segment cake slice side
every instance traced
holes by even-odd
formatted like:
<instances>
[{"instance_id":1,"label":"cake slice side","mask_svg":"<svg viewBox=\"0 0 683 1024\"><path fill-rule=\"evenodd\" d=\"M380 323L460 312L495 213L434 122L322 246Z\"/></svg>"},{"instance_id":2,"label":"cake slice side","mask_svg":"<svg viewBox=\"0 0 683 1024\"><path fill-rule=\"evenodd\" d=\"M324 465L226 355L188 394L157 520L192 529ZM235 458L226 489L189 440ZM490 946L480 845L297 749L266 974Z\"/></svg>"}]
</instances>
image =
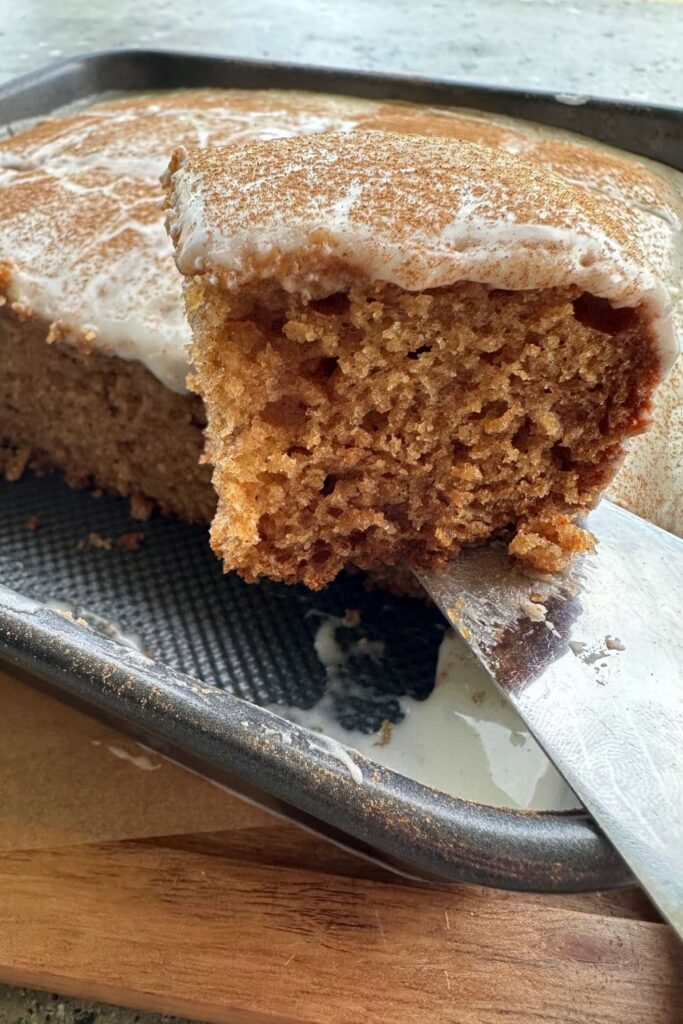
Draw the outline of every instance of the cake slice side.
<instances>
[{"instance_id":1,"label":"cake slice side","mask_svg":"<svg viewBox=\"0 0 683 1024\"><path fill-rule=\"evenodd\" d=\"M606 487L623 458L625 440L647 427L655 387L672 358L674 346L667 288L669 253L636 234L635 214L510 155L458 142L371 134L326 136L250 146L236 156L228 150L176 155L168 176L170 229L186 284L187 309L193 332L194 386L204 399L208 422L208 454L219 499L211 540L227 569L320 587L349 562L366 569L400 563L423 567L453 556L462 546L520 531L512 549L545 571L560 568L565 554L583 543L564 518L588 507Z\"/></svg>"},{"instance_id":2,"label":"cake slice side","mask_svg":"<svg viewBox=\"0 0 683 1024\"><path fill-rule=\"evenodd\" d=\"M614 310L573 289L512 292L461 281L452 286L415 293L384 284L353 288L316 301L274 290L264 306L262 290L245 311L246 292L236 292L240 315L215 285L194 284L188 291L194 335L195 382L204 400L209 422L209 454L220 504L212 526L212 544L226 564L250 580L262 575L319 588L350 562L363 569L402 563L425 568L472 544L525 524L512 549L546 572L561 568L563 553L582 541L565 526L564 543L553 543L552 520L587 508L610 480L621 458L623 439L644 426L658 366L653 350L643 344L638 312Z\"/></svg>"},{"instance_id":3,"label":"cake slice side","mask_svg":"<svg viewBox=\"0 0 683 1024\"><path fill-rule=\"evenodd\" d=\"M216 504L208 467L201 462L205 416L201 400L194 394L181 394L166 387L142 363L123 360L92 348L84 338L80 344L45 343L52 326L39 316L5 302L0 308L0 351L3 357L0 378L0 472L10 480L18 479L28 465L40 472L61 469L72 486L93 486L131 498L131 508L136 518L145 518L155 505L188 521L210 523Z\"/></svg>"}]
</instances>

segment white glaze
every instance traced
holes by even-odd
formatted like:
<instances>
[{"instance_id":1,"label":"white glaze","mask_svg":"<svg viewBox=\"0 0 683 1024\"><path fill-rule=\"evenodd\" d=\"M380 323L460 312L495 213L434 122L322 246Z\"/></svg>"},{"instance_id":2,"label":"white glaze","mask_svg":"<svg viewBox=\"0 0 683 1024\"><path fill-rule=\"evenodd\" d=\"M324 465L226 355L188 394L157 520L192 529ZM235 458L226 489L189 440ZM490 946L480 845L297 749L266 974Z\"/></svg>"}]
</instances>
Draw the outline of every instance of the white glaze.
<instances>
[{"instance_id":1,"label":"white glaze","mask_svg":"<svg viewBox=\"0 0 683 1024\"><path fill-rule=\"evenodd\" d=\"M138 769L149 772L159 770L162 766L160 762L154 763L150 759L146 754L132 754L122 747L114 745L108 745L107 748L110 753L118 759L125 761L133 765Z\"/></svg>"},{"instance_id":2,"label":"white glaze","mask_svg":"<svg viewBox=\"0 0 683 1024\"><path fill-rule=\"evenodd\" d=\"M228 290L270 277L286 290L316 297L346 289L352 282L384 281L415 292L467 280L502 289L541 289L573 285L620 306L641 306L648 312L652 335L659 349L662 375L668 371L678 353L675 318L680 315L681 217L683 206L670 171L657 177L648 169L619 158L601 172L603 158L587 147L569 148L564 140L514 141L516 154L441 138L372 131L298 138L266 146L255 145L238 154L229 148L177 154L166 178L170 207L167 223L181 272L189 277L206 273Z\"/></svg>"},{"instance_id":3,"label":"white glaze","mask_svg":"<svg viewBox=\"0 0 683 1024\"><path fill-rule=\"evenodd\" d=\"M158 100L138 96L126 106L117 101L78 111L64 121L50 119L45 133L38 124L0 142L0 262L9 264L11 272L5 291L8 299L50 323L56 322L65 341L80 342L86 332L93 348L108 355L140 362L170 389L185 392L190 336L171 244L164 229L159 179L176 144L199 146L240 143L324 131L347 131L378 105L367 101L307 94L255 93L256 102L244 109L242 91L202 90L196 92L159 94ZM27 204L23 194L34 187Z\"/></svg>"},{"instance_id":4,"label":"white glaze","mask_svg":"<svg viewBox=\"0 0 683 1024\"><path fill-rule=\"evenodd\" d=\"M311 710L271 705L268 710L321 734L319 742L328 737L357 751L384 766L451 795L492 805L539 810L564 810L579 806L577 799L547 759L516 714L475 661L463 641L452 632L447 632L441 645L433 693L423 702L405 696L399 700L405 719L391 727L387 744L383 746L381 733L367 734L341 727L332 709L329 687L334 688L338 670L347 658L336 638L337 631L344 628L340 620L328 616L322 620L315 638L315 649L328 674L328 692Z\"/></svg>"},{"instance_id":5,"label":"white glaze","mask_svg":"<svg viewBox=\"0 0 683 1024\"><path fill-rule=\"evenodd\" d=\"M94 335L92 347L120 358L140 361L167 386L176 391L185 390L189 336L170 247L161 226L161 212L149 215L160 197L158 177L175 145L200 146L244 142L376 125L380 115L397 111L415 117L409 108L342 97L257 93L249 109L238 103L239 91L192 92L190 102L179 93L135 98L128 106L111 102L80 111L46 135L29 131L0 141L0 202L7 200L0 217L0 261L11 261L12 271L7 288L8 298L49 321L58 321L66 340L79 341L84 332ZM654 223L677 227L677 213L646 180L626 182L607 168L597 175L582 165L581 175L564 166L564 179L626 204L630 212L641 211L639 231L648 231L661 248L666 231ZM597 145L585 139L504 118L460 111L435 111L426 108L416 116L438 116L443 124L502 125L499 145L511 153L548 162L536 146L553 137L585 150ZM32 179L47 179L47 196L31 203L30 212L11 211L12 190ZM95 199L100 225L86 241L72 240L75 231ZM659 174L676 189L679 178L671 171L645 160L631 159L632 166ZM338 218L346 215L358 197L350 192L336 208ZM648 300L662 313L668 297L655 288ZM481 232L472 215L466 229L481 241ZM450 241L463 240L464 226L455 223ZM509 257L517 256L517 239L509 237ZM668 361L673 350L670 336L662 342ZM195 236L200 250L208 238Z\"/></svg>"}]
</instances>

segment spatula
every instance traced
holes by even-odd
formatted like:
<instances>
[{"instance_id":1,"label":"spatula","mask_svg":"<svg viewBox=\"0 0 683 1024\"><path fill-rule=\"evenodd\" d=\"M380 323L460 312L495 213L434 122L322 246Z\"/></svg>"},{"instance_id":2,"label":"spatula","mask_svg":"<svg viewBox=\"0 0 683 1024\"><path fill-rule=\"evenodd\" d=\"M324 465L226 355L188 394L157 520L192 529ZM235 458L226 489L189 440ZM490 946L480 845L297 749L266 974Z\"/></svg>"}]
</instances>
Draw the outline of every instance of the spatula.
<instances>
[{"instance_id":1,"label":"spatula","mask_svg":"<svg viewBox=\"0 0 683 1024\"><path fill-rule=\"evenodd\" d=\"M681 938L683 934L683 541L605 500L588 517L587 525L598 541L595 552L576 558L564 577L542 577L511 564L503 544L468 550L442 570L420 574L421 582L504 694Z\"/></svg>"}]
</instances>

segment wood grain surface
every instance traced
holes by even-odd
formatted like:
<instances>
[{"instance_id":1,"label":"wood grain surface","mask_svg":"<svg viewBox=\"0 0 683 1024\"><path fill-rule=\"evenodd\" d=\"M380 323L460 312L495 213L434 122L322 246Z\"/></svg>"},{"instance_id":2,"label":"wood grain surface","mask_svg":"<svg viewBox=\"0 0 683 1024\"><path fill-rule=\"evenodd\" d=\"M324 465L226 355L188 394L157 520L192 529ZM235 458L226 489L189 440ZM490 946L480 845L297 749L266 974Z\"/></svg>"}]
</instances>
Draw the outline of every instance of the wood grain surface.
<instances>
[{"instance_id":1,"label":"wood grain surface","mask_svg":"<svg viewBox=\"0 0 683 1024\"><path fill-rule=\"evenodd\" d=\"M683 1018L683 957L674 937L639 891L548 897L467 887L411 886L301 830L248 805L149 753L107 728L4 676L0 678L0 980L228 1024L329 1024L545 1023L565 1024L678 1024ZM51 843L40 842L40 814L49 816ZM96 825L82 809L97 808ZM17 764L17 745L26 753Z\"/></svg>"}]
</instances>

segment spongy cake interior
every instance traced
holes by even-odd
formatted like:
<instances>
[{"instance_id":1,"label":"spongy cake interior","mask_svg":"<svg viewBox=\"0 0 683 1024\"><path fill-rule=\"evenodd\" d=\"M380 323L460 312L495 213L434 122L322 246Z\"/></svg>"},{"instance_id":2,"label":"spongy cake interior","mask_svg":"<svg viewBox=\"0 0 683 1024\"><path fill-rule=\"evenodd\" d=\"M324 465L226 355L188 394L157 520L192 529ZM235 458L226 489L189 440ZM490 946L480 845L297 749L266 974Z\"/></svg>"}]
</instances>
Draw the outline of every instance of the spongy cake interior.
<instances>
[{"instance_id":1,"label":"spongy cake interior","mask_svg":"<svg viewBox=\"0 0 683 1024\"><path fill-rule=\"evenodd\" d=\"M534 524L539 566L552 570L557 533L542 527L590 505L612 477L625 438L643 428L659 366L642 317L637 309L618 309L575 288L506 291L468 282L415 293L380 282L310 301L267 281L226 292L206 277L189 281L185 292L193 331L194 385L204 399L208 417L208 451L220 504L212 528L212 545L227 566L250 580L261 575L320 588L349 563L367 569L382 565L429 566L495 534Z\"/></svg>"}]
</instances>

